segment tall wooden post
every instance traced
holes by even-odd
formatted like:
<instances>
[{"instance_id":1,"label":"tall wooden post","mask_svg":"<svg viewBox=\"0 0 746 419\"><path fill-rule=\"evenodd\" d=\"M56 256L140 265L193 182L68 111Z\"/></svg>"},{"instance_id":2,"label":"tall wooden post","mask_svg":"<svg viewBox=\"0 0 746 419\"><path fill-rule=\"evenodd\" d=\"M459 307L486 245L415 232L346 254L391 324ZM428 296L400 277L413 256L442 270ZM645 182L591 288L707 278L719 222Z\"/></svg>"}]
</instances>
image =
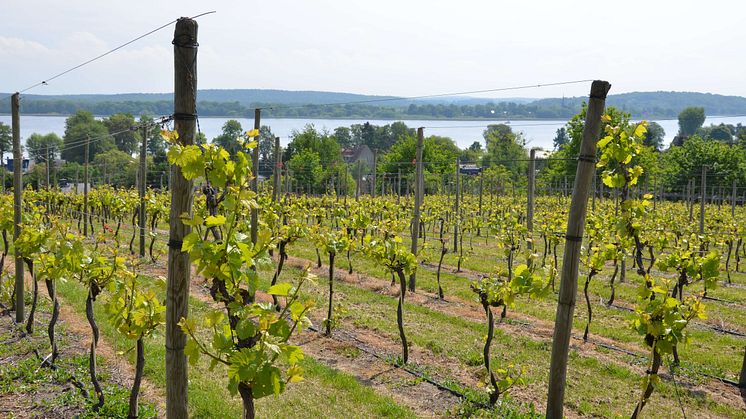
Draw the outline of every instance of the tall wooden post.
<instances>
[{"instance_id":1,"label":"tall wooden post","mask_svg":"<svg viewBox=\"0 0 746 419\"><path fill-rule=\"evenodd\" d=\"M145 244L146 240L145 236L146 222L146 202L145 198L146 188L146 159L147 145L148 127L147 125L143 127L143 131L140 154L139 187L139 197L140 201L138 218L139 238L140 239L139 248L140 257L145 257Z\"/></svg>"},{"instance_id":2,"label":"tall wooden post","mask_svg":"<svg viewBox=\"0 0 746 419\"><path fill-rule=\"evenodd\" d=\"M526 221L527 229L527 236L529 239L527 242L527 248L531 254L533 251L533 232L534 228L533 224L535 196L535 164L536 148L531 148L530 153L528 172L528 186L527 209ZM528 263L529 269L532 265L531 258L529 258Z\"/></svg>"},{"instance_id":3,"label":"tall wooden post","mask_svg":"<svg viewBox=\"0 0 746 419\"><path fill-rule=\"evenodd\" d=\"M13 237L14 241L18 240L21 233L22 213L22 162L22 155L20 139L20 94L16 93L11 97L12 125L13 153L14 164L13 169L14 213L14 232ZM24 292L24 269L22 257L16 251L15 258L15 294L16 298L15 302L16 318L16 323L22 323L25 319Z\"/></svg>"},{"instance_id":4,"label":"tall wooden post","mask_svg":"<svg viewBox=\"0 0 746 419\"><path fill-rule=\"evenodd\" d=\"M166 385L166 417L171 418L188 418L188 369L184 348L186 341L186 336L177 325L179 321L188 316L188 306L190 275L190 261L189 254L181 250L183 238L191 232L191 227L182 223L181 214L192 215L193 182L186 180L178 166L171 166L171 179L170 183L171 199L169 236L167 298L165 343L166 353L166 368L169 378ZM178 140L182 145L194 145L196 133L197 51L197 22L188 18L181 18L177 21L174 36L174 63L175 69L174 112L175 130L179 133Z\"/></svg>"},{"instance_id":5,"label":"tall wooden post","mask_svg":"<svg viewBox=\"0 0 746 419\"><path fill-rule=\"evenodd\" d=\"M657 203L657 195L658 191L657 184L657 177L654 177L653 182L653 192L652 196L653 202L653 209L654 213L656 211Z\"/></svg>"},{"instance_id":6,"label":"tall wooden post","mask_svg":"<svg viewBox=\"0 0 746 419\"><path fill-rule=\"evenodd\" d=\"M483 181L484 177L483 176L484 172L483 171L484 167L480 167L479 180L479 193L478 210L478 214L481 220L482 217L483 197ZM478 228L477 232L477 236L481 236L481 228Z\"/></svg>"},{"instance_id":7,"label":"tall wooden post","mask_svg":"<svg viewBox=\"0 0 746 419\"><path fill-rule=\"evenodd\" d=\"M737 183L735 178L732 183L731 204L731 212L733 218L735 215L736 199L737 187Z\"/></svg>"},{"instance_id":8,"label":"tall wooden post","mask_svg":"<svg viewBox=\"0 0 746 419\"><path fill-rule=\"evenodd\" d=\"M252 169L254 176L251 182L251 189L258 195L258 180L259 172L258 174L259 160L259 147L255 147L252 156ZM256 245L258 234L258 208L251 208L251 222L250 231L252 243ZM254 115L254 129L258 130L260 129L261 109L256 107Z\"/></svg>"},{"instance_id":9,"label":"tall wooden post","mask_svg":"<svg viewBox=\"0 0 746 419\"><path fill-rule=\"evenodd\" d=\"M411 251L416 257L418 249L418 242L420 226L420 213L424 198L423 148L424 140L424 128L419 127L417 133L416 161L415 184L414 209L412 225L411 247ZM416 271L410 275L408 287L411 292L414 292L416 287Z\"/></svg>"},{"instance_id":10,"label":"tall wooden post","mask_svg":"<svg viewBox=\"0 0 746 419\"><path fill-rule=\"evenodd\" d=\"M373 173L372 184L371 193L372 197L376 197L377 176L377 150L374 150L373 169Z\"/></svg>"},{"instance_id":11,"label":"tall wooden post","mask_svg":"<svg viewBox=\"0 0 746 419\"><path fill-rule=\"evenodd\" d=\"M700 191L701 195L700 202L699 227L699 233L704 234L705 209L706 199L706 183L707 167L702 165L701 180L701 186Z\"/></svg>"},{"instance_id":12,"label":"tall wooden post","mask_svg":"<svg viewBox=\"0 0 746 419\"><path fill-rule=\"evenodd\" d=\"M606 96L611 85L604 81L594 81L592 85L573 191L569 215L559 294L552 347L546 417L550 419L561 419L563 415L563 405L566 382L567 364L573 317L578 285L578 272L581 247L585 224L588 195L595 169L596 145L600 132L601 116L604 110Z\"/></svg>"},{"instance_id":13,"label":"tall wooden post","mask_svg":"<svg viewBox=\"0 0 746 419\"><path fill-rule=\"evenodd\" d=\"M460 202L460 159L456 158L455 186L454 214L454 228L453 247L453 251L455 254L458 250L458 236L460 220L459 208Z\"/></svg>"},{"instance_id":14,"label":"tall wooden post","mask_svg":"<svg viewBox=\"0 0 746 419\"><path fill-rule=\"evenodd\" d=\"M693 200L694 192L694 180L690 179L687 186L687 200L689 208L689 216L688 221L691 223L693 219L693 206L694 198Z\"/></svg>"},{"instance_id":15,"label":"tall wooden post","mask_svg":"<svg viewBox=\"0 0 746 419\"><path fill-rule=\"evenodd\" d=\"M401 167L398 168L396 185L397 203L399 203L400 202L401 192Z\"/></svg>"},{"instance_id":16,"label":"tall wooden post","mask_svg":"<svg viewBox=\"0 0 746 419\"><path fill-rule=\"evenodd\" d=\"M91 138L87 137L84 150L84 160L85 158L84 167L84 195L83 214L82 214L84 222L84 237L87 237L88 233L88 223L89 219L88 208L89 177L89 159L90 139Z\"/></svg>"},{"instance_id":17,"label":"tall wooden post","mask_svg":"<svg viewBox=\"0 0 746 419\"><path fill-rule=\"evenodd\" d=\"M281 166L280 137L275 137L274 151L275 157L275 161L273 175L273 199L275 202L279 202L280 196L280 188L281 178L280 180L281 172Z\"/></svg>"},{"instance_id":18,"label":"tall wooden post","mask_svg":"<svg viewBox=\"0 0 746 419\"><path fill-rule=\"evenodd\" d=\"M355 197L358 201L361 193L362 183L361 185L362 177L362 162L358 159L357 166L357 173L356 186L356 190Z\"/></svg>"}]
</instances>

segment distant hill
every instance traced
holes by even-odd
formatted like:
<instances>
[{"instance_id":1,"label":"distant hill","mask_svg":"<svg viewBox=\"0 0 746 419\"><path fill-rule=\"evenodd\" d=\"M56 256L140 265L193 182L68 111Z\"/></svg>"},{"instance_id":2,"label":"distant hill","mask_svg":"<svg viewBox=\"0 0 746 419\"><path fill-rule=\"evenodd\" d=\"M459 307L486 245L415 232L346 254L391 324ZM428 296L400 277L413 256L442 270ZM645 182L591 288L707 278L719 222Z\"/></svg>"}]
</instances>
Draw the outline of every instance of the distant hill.
<instances>
[{"instance_id":1,"label":"distant hill","mask_svg":"<svg viewBox=\"0 0 746 419\"><path fill-rule=\"evenodd\" d=\"M461 96L410 99L393 96L380 96L333 92L253 89L233 89L227 90L210 89L198 91L198 108L201 116L252 117L255 106L265 108L264 117L293 118L356 118L385 119L493 119L497 116L514 119L568 119L580 110L584 97L535 99L519 98L496 98L490 99ZM24 95L22 112L29 114L71 114L80 109L89 110L98 116L120 112L161 115L172 113L172 93L127 93L121 94L54 95ZM630 113L636 118L675 118L682 109L691 106L703 106L707 115L746 115L746 97L689 92L661 92L638 92L610 95L606 105L614 106ZM8 100L0 104L0 113L10 113Z\"/></svg>"},{"instance_id":2,"label":"distant hill","mask_svg":"<svg viewBox=\"0 0 746 419\"><path fill-rule=\"evenodd\" d=\"M640 118L663 117L676 117L684 108L693 106L704 107L706 114L711 116L720 115L746 114L746 98L738 96L728 96L708 93L686 92L672 92L659 91L655 92L637 92L609 95L607 99L607 105L616 107L630 113L635 117ZM530 103L539 107L550 107L579 109L583 101L587 101L586 97L574 97L570 98L561 98L541 99Z\"/></svg>"}]
</instances>

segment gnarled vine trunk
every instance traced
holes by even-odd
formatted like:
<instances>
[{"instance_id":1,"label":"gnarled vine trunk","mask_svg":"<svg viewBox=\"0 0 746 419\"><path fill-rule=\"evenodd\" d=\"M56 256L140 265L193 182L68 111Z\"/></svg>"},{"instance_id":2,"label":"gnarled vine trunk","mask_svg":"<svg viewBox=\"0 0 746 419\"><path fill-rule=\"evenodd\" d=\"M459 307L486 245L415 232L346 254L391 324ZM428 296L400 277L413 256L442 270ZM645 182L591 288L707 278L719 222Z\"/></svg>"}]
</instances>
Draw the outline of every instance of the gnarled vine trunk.
<instances>
[{"instance_id":1,"label":"gnarled vine trunk","mask_svg":"<svg viewBox=\"0 0 746 419\"><path fill-rule=\"evenodd\" d=\"M89 371L91 379L98 401L93 407L93 411L98 411L104 404L104 395L100 384L97 378L97 373L96 350L99 338L99 330L94 317L93 304L99 291L96 285L92 284L89 290L88 296L86 300L86 316L92 332L92 339L90 347L89 366Z\"/></svg>"},{"instance_id":2,"label":"gnarled vine trunk","mask_svg":"<svg viewBox=\"0 0 746 419\"><path fill-rule=\"evenodd\" d=\"M400 290L397 309L397 324L399 331L400 337L402 342L403 358L403 364L406 364L408 361L408 345L404 330L403 323L403 307L406 290L406 279L404 274L402 270L397 270L396 272L399 278L400 284Z\"/></svg>"},{"instance_id":3,"label":"gnarled vine trunk","mask_svg":"<svg viewBox=\"0 0 746 419\"><path fill-rule=\"evenodd\" d=\"M137 419L138 415L138 397L145 363L144 352L144 347L142 337L137 340L136 347L136 366L134 379L129 401L128 419Z\"/></svg>"}]
</instances>

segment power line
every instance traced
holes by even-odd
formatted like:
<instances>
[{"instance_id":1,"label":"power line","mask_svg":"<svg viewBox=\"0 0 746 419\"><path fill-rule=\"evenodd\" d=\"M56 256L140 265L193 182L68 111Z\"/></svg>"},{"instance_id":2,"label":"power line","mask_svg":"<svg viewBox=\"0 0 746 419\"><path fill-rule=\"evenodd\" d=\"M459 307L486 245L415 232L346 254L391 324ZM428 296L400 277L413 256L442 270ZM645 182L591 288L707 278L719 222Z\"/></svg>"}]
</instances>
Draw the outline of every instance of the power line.
<instances>
[{"instance_id":1,"label":"power line","mask_svg":"<svg viewBox=\"0 0 746 419\"><path fill-rule=\"evenodd\" d=\"M37 83L18 91L18 93L23 93L42 85L48 85L50 81L51 81L94 62L119 50L135 42L163 29L178 21L178 18L149 31L99 55L61 72L51 76ZM215 13L215 11L210 11L191 17L194 19L208 14ZM12 94L2 98L4 100L12 96Z\"/></svg>"}]
</instances>

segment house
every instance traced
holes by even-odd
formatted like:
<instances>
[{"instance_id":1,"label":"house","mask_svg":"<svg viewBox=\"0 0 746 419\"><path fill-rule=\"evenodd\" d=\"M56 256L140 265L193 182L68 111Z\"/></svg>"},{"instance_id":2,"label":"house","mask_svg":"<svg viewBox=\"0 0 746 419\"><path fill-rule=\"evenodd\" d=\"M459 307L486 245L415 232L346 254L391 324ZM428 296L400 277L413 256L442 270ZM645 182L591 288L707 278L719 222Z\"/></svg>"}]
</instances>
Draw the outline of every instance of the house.
<instances>
[{"instance_id":1,"label":"house","mask_svg":"<svg viewBox=\"0 0 746 419\"><path fill-rule=\"evenodd\" d=\"M373 152L371 150L367 145L363 145L353 149L347 148L342 150L342 156L345 163L350 164L354 164L361 161L363 165L372 168L374 164L375 157Z\"/></svg>"},{"instance_id":2,"label":"house","mask_svg":"<svg viewBox=\"0 0 746 419\"><path fill-rule=\"evenodd\" d=\"M24 158L22 161L22 173L26 173L33 167L32 163L29 158ZM5 169L11 174L14 170L14 159L12 158L7 158L6 160Z\"/></svg>"}]
</instances>

